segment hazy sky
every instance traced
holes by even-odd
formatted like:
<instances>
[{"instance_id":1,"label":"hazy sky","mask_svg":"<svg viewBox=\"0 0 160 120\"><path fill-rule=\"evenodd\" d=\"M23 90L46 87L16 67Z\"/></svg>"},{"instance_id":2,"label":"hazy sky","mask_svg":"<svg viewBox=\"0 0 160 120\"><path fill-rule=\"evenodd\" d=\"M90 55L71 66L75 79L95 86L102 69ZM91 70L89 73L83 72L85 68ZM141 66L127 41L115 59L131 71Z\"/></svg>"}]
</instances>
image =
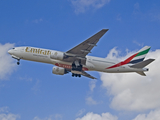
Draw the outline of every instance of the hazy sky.
<instances>
[{"instance_id":1,"label":"hazy sky","mask_svg":"<svg viewBox=\"0 0 160 120\"><path fill-rule=\"evenodd\" d=\"M142 1L136 0L132 1L130 0L51 0L1 0L0 3L0 120L160 120L160 75L159 73L160 63L160 1L156 0L148 0ZM62 76L52 74L52 69L53 65L33 62L21 60L19 66L16 65L16 61L6 52L13 47L26 46L30 46L49 49L57 50L65 52L93 35L97 32L104 28L109 30L100 40L97 45L89 55L101 57L105 58L105 57L122 60L132 54L146 45L151 46L151 49L146 58L154 58L157 60L148 66L150 69L145 78L135 73L125 74L116 74L93 72L89 72L89 73L99 79L93 80L85 77L77 78L71 76L71 73Z\"/></svg>"}]
</instances>

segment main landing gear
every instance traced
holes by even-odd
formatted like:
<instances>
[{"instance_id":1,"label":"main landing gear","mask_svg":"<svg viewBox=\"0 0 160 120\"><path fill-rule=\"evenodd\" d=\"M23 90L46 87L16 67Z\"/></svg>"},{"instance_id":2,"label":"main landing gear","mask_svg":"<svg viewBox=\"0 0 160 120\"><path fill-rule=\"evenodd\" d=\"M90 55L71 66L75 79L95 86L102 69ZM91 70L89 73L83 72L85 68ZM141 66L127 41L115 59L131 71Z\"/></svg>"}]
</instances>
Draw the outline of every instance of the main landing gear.
<instances>
[{"instance_id":1,"label":"main landing gear","mask_svg":"<svg viewBox=\"0 0 160 120\"><path fill-rule=\"evenodd\" d=\"M82 71L82 67L80 59L79 61L74 61L72 64L72 71L77 71L81 72ZM72 77L75 77L73 76L77 77L81 77L81 74L76 74L76 72L74 73L72 73Z\"/></svg>"},{"instance_id":2,"label":"main landing gear","mask_svg":"<svg viewBox=\"0 0 160 120\"><path fill-rule=\"evenodd\" d=\"M72 77L75 77L73 76L77 77L81 77L81 74L78 74L72 73Z\"/></svg>"}]
</instances>

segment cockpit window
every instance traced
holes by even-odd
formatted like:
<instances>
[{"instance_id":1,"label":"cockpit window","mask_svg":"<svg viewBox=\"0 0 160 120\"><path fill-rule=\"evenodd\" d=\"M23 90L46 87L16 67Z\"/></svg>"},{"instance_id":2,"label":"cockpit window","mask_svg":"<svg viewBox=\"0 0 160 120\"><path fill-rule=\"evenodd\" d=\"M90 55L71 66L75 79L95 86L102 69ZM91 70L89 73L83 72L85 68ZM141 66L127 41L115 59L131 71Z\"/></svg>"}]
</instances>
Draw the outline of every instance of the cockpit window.
<instances>
[{"instance_id":1,"label":"cockpit window","mask_svg":"<svg viewBox=\"0 0 160 120\"><path fill-rule=\"evenodd\" d=\"M14 49L16 48L11 48Z\"/></svg>"}]
</instances>

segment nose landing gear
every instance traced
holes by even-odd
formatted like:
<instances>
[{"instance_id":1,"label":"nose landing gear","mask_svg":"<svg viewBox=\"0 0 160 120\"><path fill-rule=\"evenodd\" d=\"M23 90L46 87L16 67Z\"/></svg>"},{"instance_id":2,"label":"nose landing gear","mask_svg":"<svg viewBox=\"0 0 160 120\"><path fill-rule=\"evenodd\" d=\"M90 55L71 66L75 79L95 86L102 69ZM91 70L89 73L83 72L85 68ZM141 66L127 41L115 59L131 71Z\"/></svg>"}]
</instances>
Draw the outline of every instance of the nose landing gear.
<instances>
[{"instance_id":1,"label":"nose landing gear","mask_svg":"<svg viewBox=\"0 0 160 120\"><path fill-rule=\"evenodd\" d=\"M17 65L21 64L20 63L20 58L13 55L12 54L12 58L16 59L17 61Z\"/></svg>"}]
</instances>

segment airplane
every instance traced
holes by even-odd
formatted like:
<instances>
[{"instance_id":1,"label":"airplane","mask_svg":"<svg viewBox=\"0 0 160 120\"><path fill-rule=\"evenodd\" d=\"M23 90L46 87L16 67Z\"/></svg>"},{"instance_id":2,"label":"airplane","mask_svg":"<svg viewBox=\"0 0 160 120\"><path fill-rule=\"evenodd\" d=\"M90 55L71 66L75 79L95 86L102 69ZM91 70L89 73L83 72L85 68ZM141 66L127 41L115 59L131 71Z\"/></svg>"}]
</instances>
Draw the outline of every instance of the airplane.
<instances>
[{"instance_id":1,"label":"airplane","mask_svg":"<svg viewBox=\"0 0 160 120\"><path fill-rule=\"evenodd\" d=\"M32 47L28 46L22 47L16 47L12 49L11 49L7 52L13 57L11 58L17 59L17 63L19 66L20 62L19 63L20 59L38 62L46 63L50 64L55 65L52 70L52 73L58 75L63 75L67 73L71 72L73 77L79 77L84 76L93 79L98 79L85 72L88 71L96 71L110 73L120 73L135 72L143 76L146 76L145 72L149 70L149 69L144 67L146 66L155 60L156 59L150 59L144 60L146 55L149 51L150 50L150 46L146 46L144 47L136 53L131 56L125 60L123 61L113 60L109 59L90 56L87 56L91 51L93 47L98 46L96 45L99 40L109 29L102 29L102 30L95 34L91 37L76 46L69 50L65 52L40 48Z\"/></svg>"}]
</instances>

